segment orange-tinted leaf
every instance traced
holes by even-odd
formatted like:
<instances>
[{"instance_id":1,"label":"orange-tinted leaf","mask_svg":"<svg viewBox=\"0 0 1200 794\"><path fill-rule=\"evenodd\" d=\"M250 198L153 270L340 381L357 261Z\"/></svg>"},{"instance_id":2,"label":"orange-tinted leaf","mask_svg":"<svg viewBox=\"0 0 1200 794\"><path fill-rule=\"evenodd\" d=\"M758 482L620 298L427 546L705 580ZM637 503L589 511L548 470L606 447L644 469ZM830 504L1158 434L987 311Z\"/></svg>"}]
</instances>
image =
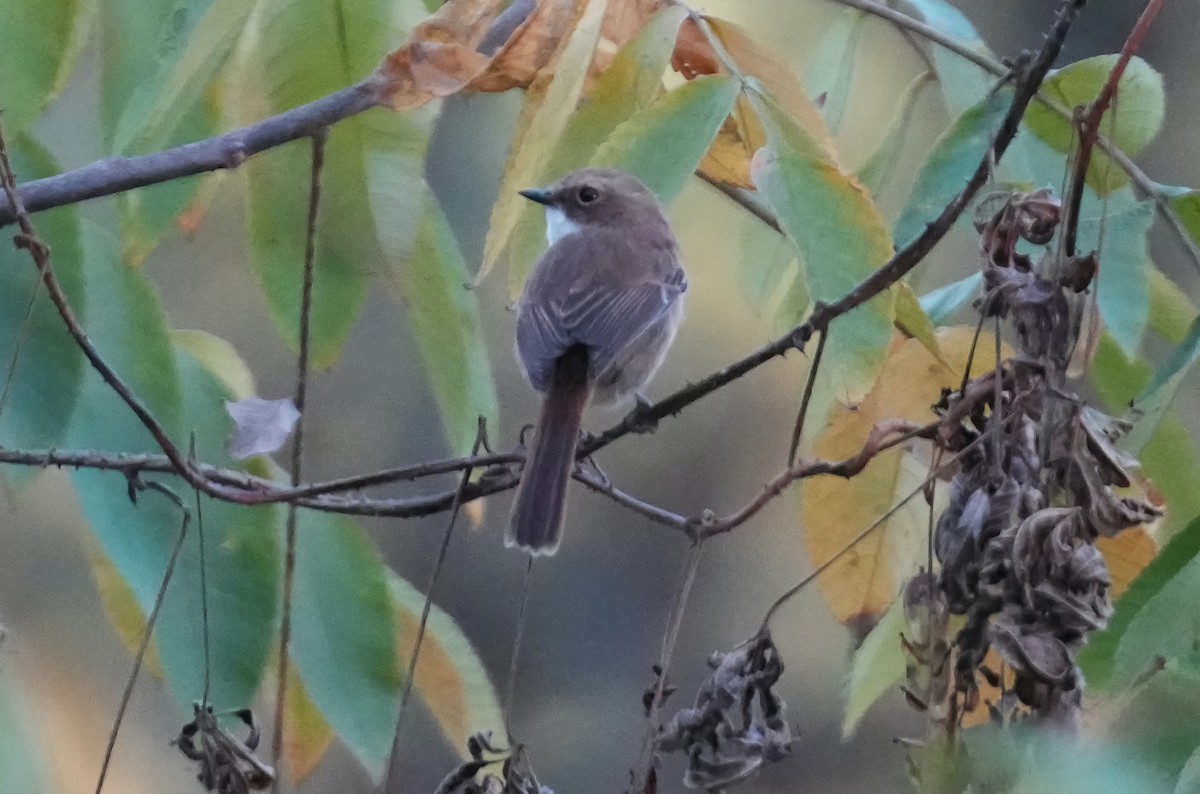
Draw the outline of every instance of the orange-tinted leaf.
<instances>
[{"instance_id":1,"label":"orange-tinted leaf","mask_svg":"<svg viewBox=\"0 0 1200 794\"><path fill-rule=\"evenodd\" d=\"M739 27L720 18L704 17L704 21L742 75L754 78L790 117L812 137L823 152L832 160L837 160L831 137L819 111L808 96L801 81L784 59L764 46ZM720 61L703 32L699 30L694 19L687 19L681 29L672 63L675 68L688 79L721 71ZM745 103L740 103L735 116L738 134L742 137L745 162L734 167L729 158L737 150L726 145L721 154L721 167L708 160L700 168L707 177L718 178L720 173L729 172L740 179L743 173L748 175L750 157L766 143L761 127ZM746 187L738 181L729 183Z\"/></svg>"},{"instance_id":2,"label":"orange-tinted leaf","mask_svg":"<svg viewBox=\"0 0 1200 794\"><path fill-rule=\"evenodd\" d=\"M296 672L295 667L291 665L288 672L288 683L285 696L284 733L283 753L293 782L299 782L309 775L326 753L332 741L333 731L310 698Z\"/></svg>"},{"instance_id":3,"label":"orange-tinted leaf","mask_svg":"<svg viewBox=\"0 0 1200 794\"><path fill-rule=\"evenodd\" d=\"M1120 598L1132 582L1157 554L1159 546L1153 536L1143 527L1136 527L1120 533L1114 537L1098 537L1096 544L1107 562L1112 580L1111 594L1114 599Z\"/></svg>"},{"instance_id":4,"label":"orange-tinted leaf","mask_svg":"<svg viewBox=\"0 0 1200 794\"><path fill-rule=\"evenodd\" d=\"M453 749L467 760L467 739L476 732L489 731L501 737L505 730L498 700L485 670L469 640L451 617L439 608L432 607L414 676L414 691L420 696ZM398 658L404 665L411 656L425 596L393 573L389 580L394 609Z\"/></svg>"},{"instance_id":5,"label":"orange-tinted leaf","mask_svg":"<svg viewBox=\"0 0 1200 794\"><path fill-rule=\"evenodd\" d=\"M488 92L496 92L530 85L542 69L553 62L563 43L565 35L574 29L589 0L541 0L529 16L496 54L483 72L470 83L471 89Z\"/></svg>"},{"instance_id":6,"label":"orange-tinted leaf","mask_svg":"<svg viewBox=\"0 0 1200 794\"><path fill-rule=\"evenodd\" d=\"M459 91L484 70L490 59L475 50L504 6L503 0L448 0L436 13L415 27L407 43L387 56L377 72L384 85L380 93L382 100L399 110L417 107L436 97L447 96Z\"/></svg>"},{"instance_id":7,"label":"orange-tinted leaf","mask_svg":"<svg viewBox=\"0 0 1200 794\"><path fill-rule=\"evenodd\" d=\"M974 334L974 328L958 327L939 330L936 342L949 366L939 361L918 340L910 339L893 348L868 396L854 409L838 404L832 409L830 422L814 442L814 456L837 461L859 452L873 424L893 417L918 422L933 421L932 405L939 399L942 389L959 386ZM818 477L804 481L800 490L801 520L810 557L816 565L831 559L921 483L928 472L928 457L896 448L876 457L860 474L848 480L835 477ZM919 495L863 540L819 579L821 590L836 617L843 622L870 622L878 618L896 597L900 584L925 562L928 507ZM994 366L994 344L984 336L978 346L971 371L981 373Z\"/></svg>"}]
</instances>

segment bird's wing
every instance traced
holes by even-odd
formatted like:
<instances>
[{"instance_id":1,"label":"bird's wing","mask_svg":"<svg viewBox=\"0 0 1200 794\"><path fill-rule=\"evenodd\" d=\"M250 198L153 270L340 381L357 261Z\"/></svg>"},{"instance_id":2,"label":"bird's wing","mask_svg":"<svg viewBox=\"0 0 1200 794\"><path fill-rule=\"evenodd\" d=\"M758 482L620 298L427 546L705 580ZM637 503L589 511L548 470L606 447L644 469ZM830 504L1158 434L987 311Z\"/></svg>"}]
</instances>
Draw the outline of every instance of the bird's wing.
<instances>
[{"instance_id":1,"label":"bird's wing","mask_svg":"<svg viewBox=\"0 0 1200 794\"><path fill-rule=\"evenodd\" d=\"M546 252L527 286L518 318L517 350L535 389L546 390L555 360L575 343L587 346L592 373L602 372L634 341L661 320L688 285L682 269L674 261L674 251L662 250L665 266L649 268L654 277L629 280L623 277L627 272L614 258L648 253L635 251L626 243L617 244L609 236L578 233L567 237Z\"/></svg>"}]
</instances>

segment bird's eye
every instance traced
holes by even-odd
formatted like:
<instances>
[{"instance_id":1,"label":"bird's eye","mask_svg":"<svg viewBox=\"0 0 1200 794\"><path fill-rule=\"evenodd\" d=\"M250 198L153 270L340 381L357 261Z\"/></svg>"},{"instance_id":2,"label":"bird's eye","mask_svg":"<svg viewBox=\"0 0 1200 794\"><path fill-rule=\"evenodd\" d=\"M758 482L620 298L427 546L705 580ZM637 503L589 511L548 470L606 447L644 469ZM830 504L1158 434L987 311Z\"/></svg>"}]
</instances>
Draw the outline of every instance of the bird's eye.
<instances>
[{"instance_id":1,"label":"bird's eye","mask_svg":"<svg viewBox=\"0 0 1200 794\"><path fill-rule=\"evenodd\" d=\"M589 185L585 185L579 189L578 196L581 203L587 204L596 201L599 197L599 193L597 189Z\"/></svg>"}]
</instances>

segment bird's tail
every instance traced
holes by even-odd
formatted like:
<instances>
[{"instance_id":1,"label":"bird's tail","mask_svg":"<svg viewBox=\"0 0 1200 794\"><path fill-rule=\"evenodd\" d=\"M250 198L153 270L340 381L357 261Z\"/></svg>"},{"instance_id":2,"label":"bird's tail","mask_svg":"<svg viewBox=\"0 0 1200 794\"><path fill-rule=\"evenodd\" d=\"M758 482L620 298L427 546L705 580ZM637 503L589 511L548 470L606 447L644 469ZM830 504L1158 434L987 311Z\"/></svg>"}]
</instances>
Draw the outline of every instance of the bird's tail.
<instances>
[{"instance_id":1,"label":"bird's tail","mask_svg":"<svg viewBox=\"0 0 1200 794\"><path fill-rule=\"evenodd\" d=\"M505 540L506 545L518 547L536 555L554 555L560 542L564 519L567 487L574 468L576 448L584 410L590 397L592 386L588 377L588 356L585 347L574 347L557 360L552 382L543 402L534 444L527 458L517 491Z\"/></svg>"}]
</instances>

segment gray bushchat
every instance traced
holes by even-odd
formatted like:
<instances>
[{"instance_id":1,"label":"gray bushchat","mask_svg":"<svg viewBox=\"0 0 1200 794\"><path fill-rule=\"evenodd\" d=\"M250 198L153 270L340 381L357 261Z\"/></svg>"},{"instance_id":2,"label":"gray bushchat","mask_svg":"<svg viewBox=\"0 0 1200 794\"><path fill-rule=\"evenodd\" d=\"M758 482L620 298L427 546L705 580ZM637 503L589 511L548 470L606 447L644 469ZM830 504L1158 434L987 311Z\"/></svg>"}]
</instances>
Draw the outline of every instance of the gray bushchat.
<instances>
[{"instance_id":1,"label":"gray bushchat","mask_svg":"<svg viewBox=\"0 0 1200 794\"><path fill-rule=\"evenodd\" d=\"M531 385L544 396L536 433L515 498L505 543L538 555L553 555L561 540L567 485L574 468L576 448L584 409L588 403L609 404L638 394L660 366L682 318L686 276L680 264L677 241L654 194L635 177L617 170L590 168L571 173L546 189L524 190L521 195L546 207L548 249L535 264L518 305L516 341L518 359Z\"/></svg>"}]
</instances>

